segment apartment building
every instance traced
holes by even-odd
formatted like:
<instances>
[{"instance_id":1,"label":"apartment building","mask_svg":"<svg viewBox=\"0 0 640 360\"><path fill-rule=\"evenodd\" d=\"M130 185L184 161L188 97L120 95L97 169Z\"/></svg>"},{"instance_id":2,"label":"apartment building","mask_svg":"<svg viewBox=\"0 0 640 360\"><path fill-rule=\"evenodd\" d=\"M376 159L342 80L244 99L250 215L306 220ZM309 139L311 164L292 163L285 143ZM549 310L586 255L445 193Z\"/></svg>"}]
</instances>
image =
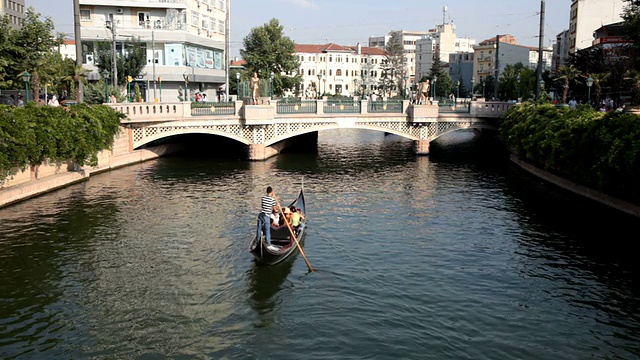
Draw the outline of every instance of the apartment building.
<instances>
[{"instance_id":1,"label":"apartment building","mask_svg":"<svg viewBox=\"0 0 640 360\"><path fill-rule=\"evenodd\" d=\"M416 42L416 77L418 80L428 75L433 65L434 54L439 51L439 59L441 63L449 63L451 54L460 53L473 53L473 47L476 43L475 39L465 38L458 38L455 32L455 25L451 22L438 25L434 28L429 30L423 37Z\"/></svg>"},{"instance_id":2,"label":"apartment building","mask_svg":"<svg viewBox=\"0 0 640 360\"><path fill-rule=\"evenodd\" d=\"M122 56L124 49L123 43L133 38L140 39L147 52L146 65L141 74L133 80L141 87L145 101L178 101L178 88L186 86L191 96L197 91L208 93L208 98L213 99L218 91L223 91L226 83L226 65L225 54L228 42L229 0L80 0L80 11L83 63L91 72L88 79L96 80L100 77L95 62L96 43L102 41L115 42L116 52ZM130 74L117 74L118 78L126 77Z\"/></svg>"},{"instance_id":3,"label":"apartment building","mask_svg":"<svg viewBox=\"0 0 640 360\"><path fill-rule=\"evenodd\" d=\"M416 55L417 49L416 42L424 36L427 33L423 31L412 31L400 30L404 52L404 73L408 75L409 82L414 80L416 72ZM369 38L369 47L376 48L384 50L391 37L390 32L388 35Z\"/></svg>"},{"instance_id":4,"label":"apartment building","mask_svg":"<svg viewBox=\"0 0 640 360\"><path fill-rule=\"evenodd\" d=\"M558 71L561 67L567 63L569 56L569 45L570 41L569 30L565 30L556 36L556 41L553 48L552 71Z\"/></svg>"},{"instance_id":5,"label":"apartment building","mask_svg":"<svg viewBox=\"0 0 640 360\"><path fill-rule=\"evenodd\" d=\"M13 29L18 29L22 26L22 22L25 18L25 0L0 0L0 16L8 15L10 24Z\"/></svg>"},{"instance_id":6,"label":"apartment building","mask_svg":"<svg viewBox=\"0 0 640 360\"><path fill-rule=\"evenodd\" d=\"M359 44L355 46L346 46L331 43L323 45L315 44L296 44L296 55L300 65L298 72L303 79L299 93L307 94L307 89L316 88L319 94L335 94L347 96L376 93L382 72L382 65L385 59L385 50L375 47L364 47Z\"/></svg>"},{"instance_id":7,"label":"apartment building","mask_svg":"<svg viewBox=\"0 0 640 360\"><path fill-rule=\"evenodd\" d=\"M593 39L593 32L604 24L609 24L622 21L621 15L625 5L625 0L573 0L570 7L569 36L569 53L573 54L577 51L591 46Z\"/></svg>"},{"instance_id":8,"label":"apartment building","mask_svg":"<svg viewBox=\"0 0 640 360\"><path fill-rule=\"evenodd\" d=\"M501 74L507 65L514 65L518 63L522 63L526 67L536 70L539 57L538 48L520 45L517 44L515 37L507 34L503 35L499 35L499 42L498 70ZM474 83L477 84L489 75L496 77L496 61L497 39L496 37L482 41L474 48ZM543 51L543 70L550 70L553 56L553 48L545 48Z\"/></svg>"}]
</instances>

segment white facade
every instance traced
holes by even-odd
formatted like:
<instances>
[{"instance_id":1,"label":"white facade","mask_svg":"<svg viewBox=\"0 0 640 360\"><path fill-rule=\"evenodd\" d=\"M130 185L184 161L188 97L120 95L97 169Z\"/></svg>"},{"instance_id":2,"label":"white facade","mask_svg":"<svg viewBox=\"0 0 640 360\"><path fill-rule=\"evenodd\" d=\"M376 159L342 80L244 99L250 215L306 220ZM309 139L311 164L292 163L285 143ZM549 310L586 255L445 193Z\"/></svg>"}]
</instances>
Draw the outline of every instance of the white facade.
<instances>
[{"instance_id":1,"label":"white facade","mask_svg":"<svg viewBox=\"0 0 640 360\"><path fill-rule=\"evenodd\" d=\"M507 65L513 65L520 63L531 69L536 69L538 64L539 54L537 48L508 43L501 41L499 47L499 56L498 60L499 66L498 72L501 74ZM477 84L483 79L489 76L496 76L496 44L493 40L491 43L476 46L474 60L474 83ZM543 70L550 70L553 56L553 48L543 48Z\"/></svg>"},{"instance_id":2,"label":"white facade","mask_svg":"<svg viewBox=\"0 0 640 360\"><path fill-rule=\"evenodd\" d=\"M63 59L69 58L75 61L76 57L76 51L75 40L64 39L62 44L58 46L58 50L61 55Z\"/></svg>"},{"instance_id":3,"label":"white facade","mask_svg":"<svg viewBox=\"0 0 640 360\"><path fill-rule=\"evenodd\" d=\"M404 72L408 77L410 82L415 78L416 70L416 64L417 42L419 40L426 35L426 32L401 30L403 48L404 52L403 63L404 61ZM387 36L375 37L369 37L369 47L381 49L385 49L387 43L391 37L391 35L385 35Z\"/></svg>"},{"instance_id":4,"label":"white facade","mask_svg":"<svg viewBox=\"0 0 640 360\"><path fill-rule=\"evenodd\" d=\"M13 29L17 29L21 27L23 19L25 18L25 0L0 0L0 16L6 14L9 18L9 23Z\"/></svg>"},{"instance_id":5,"label":"white facade","mask_svg":"<svg viewBox=\"0 0 640 360\"><path fill-rule=\"evenodd\" d=\"M624 0L574 0L571 4L569 35L569 53L573 54L577 51L591 46L593 39L593 32L604 24L616 23L622 20L621 13L623 12L625 4Z\"/></svg>"},{"instance_id":6,"label":"white facade","mask_svg":"<svg viewBox=\"0 0 640 360\"><path fill-rule=\"evenodd\" d=\"M476 43L475 39L465 38L458 38L455 33L455 27L453 23L445 23L447 24L437 25L435 29L430 29L427 34L416 42L416 77L418 80L428 75L433 64L433 58L437 48L438 49L440 62L444 63L448 63L451 54L460 53L468 53L473 52L473 47Z\"/></svg>"},{"instance_id":7,"label":"white facade","mask_svg":"<svg viewBox=\"0 0 640 360\"><path fill-rule=\"evenodd\" d=\"M312 44L296 44L296 55L300 64L298 74L302 75L303 81L301 85L300 93L304 96L308 94L307 89L311 89L315 85L319 94L335 94L347 96L359 95L363 93L370 94L377 92L377 88L382 72L381 68L385 57L385 51L378 48L355 46L342 46L335 44L316 45Z\"/></svg>"},{"instance_id":8,"label":"white facade","mask_svg":"<svg viewBox=\"0 0 640 360\"><path fill-rule=\"evenodd\" d=\"M191 96L196 90L207 93L209 99L214 99L217 90L226 83L226 69L225 52L228 33L227 28L229 0L80 0L80 14L83 52L83 62L86 68L92 71L88 79L95 80L99 78L95 64L95 42L116 40L116 51L122 56L122 43L134 37L143 42L147 53L147 63L140 76L134 80L146 90L145 100L178 101L178 87L185 87L185 77ZM130 74L117 74L120 80Z\"/></svg>"}]
</instances>

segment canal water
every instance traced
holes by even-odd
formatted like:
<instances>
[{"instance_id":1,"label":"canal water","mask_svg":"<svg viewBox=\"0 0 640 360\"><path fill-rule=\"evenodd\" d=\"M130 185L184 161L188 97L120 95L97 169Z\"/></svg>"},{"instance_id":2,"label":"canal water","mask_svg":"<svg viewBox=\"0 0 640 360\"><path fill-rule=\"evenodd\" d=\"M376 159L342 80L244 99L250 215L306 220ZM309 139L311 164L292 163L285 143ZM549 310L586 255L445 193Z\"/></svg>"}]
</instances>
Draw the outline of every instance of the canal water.
<instances>
[{"instance_id":1,"label":"canal water","mask_svg":"<svg viewBox=\"0 0 640 360\"><path fill-rule=\"evenodd\" d=\"M317 153L287 153L263 162L201 156L172 156L94 176L91 180L0 210L0 359L106 358L249 359L533 359L640 358L640 287L635 249L639 221L568 195L513 168L502 151L465 133L442 140L427 158L413 156L410 142L375 132L344 130L320 133ZM254 230L259 198L270 184L284 203L294 198L304 178L308 224L305 251L316 272L309 272L300 254L276 267L257 266L247 249Z\"/></svg>"}]
</instances>

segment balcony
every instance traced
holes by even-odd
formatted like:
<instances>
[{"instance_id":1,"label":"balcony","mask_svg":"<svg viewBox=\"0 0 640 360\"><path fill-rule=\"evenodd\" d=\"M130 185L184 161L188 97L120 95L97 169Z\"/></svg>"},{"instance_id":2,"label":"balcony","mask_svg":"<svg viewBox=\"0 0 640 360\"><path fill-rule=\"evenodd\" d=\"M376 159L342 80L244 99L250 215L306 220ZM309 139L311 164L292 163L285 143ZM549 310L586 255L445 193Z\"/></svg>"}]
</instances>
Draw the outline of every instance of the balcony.
<instances>
[{"instance_id":1,"label":"balcony","mask_svg":"<svg viewBox=\"0 0 640 360\"><path fill-rule=\"evenodd\" d=\"M180 9L187 9L187 0L117 0L79 0L81 6L100 6L122 8L132 7L135 8L162 8L169 9L167 8Z\"/></svg>"}]
</instances>

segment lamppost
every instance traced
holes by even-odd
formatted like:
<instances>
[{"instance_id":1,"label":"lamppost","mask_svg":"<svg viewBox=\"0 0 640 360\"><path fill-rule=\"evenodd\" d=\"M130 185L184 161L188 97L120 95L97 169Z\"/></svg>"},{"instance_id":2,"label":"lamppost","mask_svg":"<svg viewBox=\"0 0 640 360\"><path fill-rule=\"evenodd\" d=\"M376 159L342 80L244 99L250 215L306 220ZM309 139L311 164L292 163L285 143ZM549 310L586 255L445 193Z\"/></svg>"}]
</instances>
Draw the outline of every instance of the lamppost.
<instances>
[{"instance_id":1,"label":"lamppost","mask_svg":"<svg viewBox=\"0 0 640 360\"><path fill-rule=\"evenodd\" d=\"M357 90L356 92L357 86L357 79L354 78L353 81L354 86L353 87L353 96L357 96Z\"/></svg>"},{"instance_id":2,"label":"lamppost","mask_svg":"<svg viewBox=\"0 0 640 360\"><path fill-rule=\"evenodd\" d=\"M320 90L320 86L322 78L322 74L318 74L317 76L318 80L317 99L319 99L321 91Z\"/></svg>"},{"instance_id":3,"label":"lamppost","mask_svg":"<svg viewBox=\"0 0 640 360\"><path fill-rule=\"evenodd\" d=\"M457 80L456 85L457 90L456 103L458 102L459 96L459 92L461 83L460 80Z\"/></svg>"},{"instance_id":4,"label":"lamppost","mask_svg":"<svg viewBox=\"0 0 640 360\"><path fill-rule=\"evenodd\" d=\"M274 76L275 76L274 72L271 72L270 75L270 96L273 97L274 93L273 84Z\"/></svg>"},{"instance_id":5,"label":"lamppost","mask_svg":"<svg viewBox=\"0 0 640 360\"><path fill-rule=\"evenodd\" d=\"M586 84L588 88L588 103L590 107L591 105L590 96L591 92L591 88L594 82L594 79L590 76L589 76L586 81Z\"/></svg>"},{"instance_id":6,"label":"lamppost","mask_svg":"<svg viewBox=\"0 0 640 360\"><path fill-rule=\"evenodd\" d=\"M483 99L485 98L485 80L481 78L482 87L482 91Z\"/></svg>"},{"instance_id":7,"label":"lamppost","mask_svg":"<svg viewBox=\"0 0 640 360\"><path fill-rule=\"evenodd\" d=\"M474 91L475 93L474 89L474 85L475 79L473 76L471 79L471 97L473 100Z\"/></svg>"},{"instance_id":8,"label":"lamppost","mask_svg":"<svg viewBox=\"0 0 640 360\"><path fill-rule=\"evenodd\" d=\"M404 79L403 88L404 86L405 99L409 98L408 97L408 91L407 87L408 75L406 74L404 75Z\"/></svg>"},{"instance_id":9,"label":"lamppost","mask_svg":"<svg viewBox=\"0 0 640 360\"><path fill-rule=\"evenodd\" d=\"M29 86L28 86L31 76L31 74L26 71L24 71L21 75L22 80L25 84L25 105L29 100Z\"/></svg>"},{"instance_id":10,"label":"lamppost","mask_svg":"<svg viewBox=\"0 0 640 360\"><path fill-rule=\"evenodd\" d=\"M437 95L436 87L437 85L437 75L435 74L434 73L432 81L433 93L433 100L435 100Z\"/></svg>"},{"instance_id":11,"label":"lamppost","mask_svg":"<svg viewBox=\"0 0 640 360\"><path fill-rule=\"evenodd\" d=\"M236 73L236 81L237 79L236 86L236 95L238 99L239 97L239 88L240 78L241 76L239 71L237 72Z\"/></svg>"},{"instance_id":12,"label":"lamppost","mask_svg":"<svg viewBox=\"0 0 640 360\"><path fill-rule=\"evenodd\" d=\"M544 89L545 83L543 79L540 79L539 84L538 82L539 86L539 100L541 96Z\"/></svg>"},{"instance_id":13,"label":"lamppost","mask_svg":"<svg viewBox=\"0 0 640 360\"><path fill-rule=\"evenodd\" d=\"M516 79L517 81L517 86L518 100L519 102L520 96L520 86L521 78L520 74L518 74Z\"/></svg>"},{"instance_id":14,"label":"lamppost","mask_svg":"<svg viewBox=\"0 0 640 360\"><path fill-rule=\"evenodd\" d=\"M185 87L185 91L183 101L189 101L189 92L188 85L189 81L188 79L188 75L185 71L183 74L183 76Z\"/></svg>"},{"instance_id":15,"label":"lamppost","mask_svg":"<svg viewBox=\"0 0 640 360\"><path fill-rule=\"evenodd\" d=\"M108 81L110 76L109 71L105 69L104 71L103 69L102 75L105 81L105 103L108 103L109 101L108 88Z\"/></svg>"}]
</instances>

